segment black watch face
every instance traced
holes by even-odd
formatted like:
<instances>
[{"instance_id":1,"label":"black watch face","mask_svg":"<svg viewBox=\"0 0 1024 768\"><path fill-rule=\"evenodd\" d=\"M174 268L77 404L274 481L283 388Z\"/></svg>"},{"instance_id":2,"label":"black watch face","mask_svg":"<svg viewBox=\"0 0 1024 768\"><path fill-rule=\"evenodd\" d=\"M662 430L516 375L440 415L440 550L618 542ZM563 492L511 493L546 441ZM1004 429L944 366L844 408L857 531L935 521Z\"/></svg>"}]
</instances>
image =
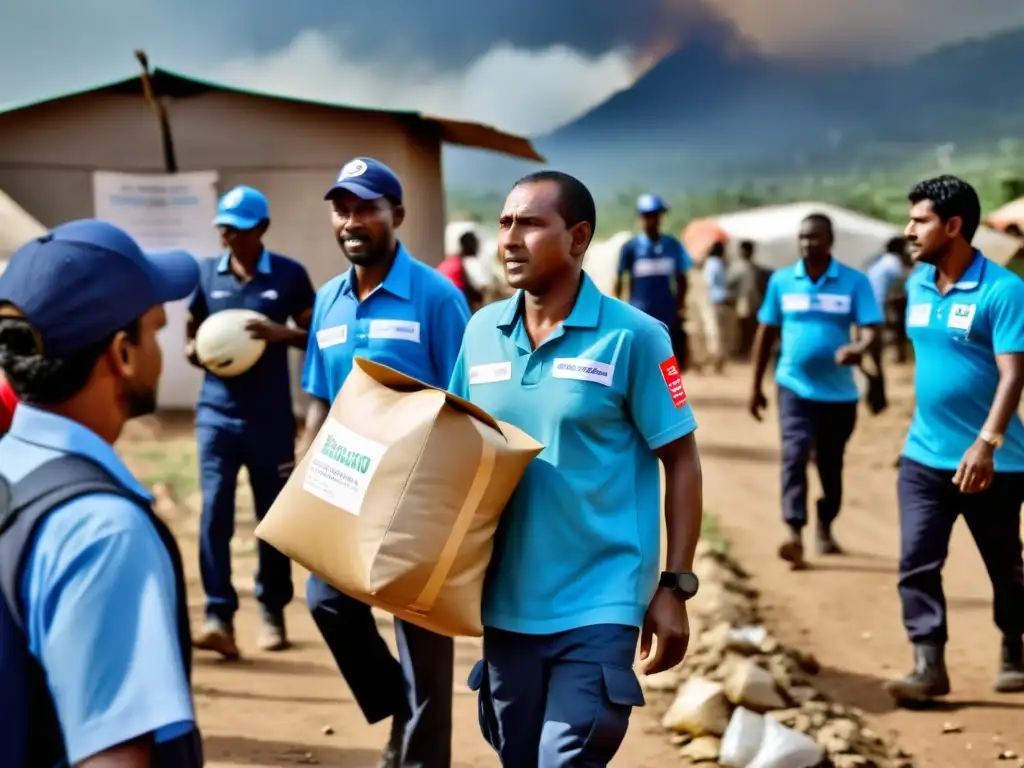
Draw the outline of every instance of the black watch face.
<instances>
[{"instance_id":1,"label":"black watch face","mask_svg":"<svg viewBox=\"0 0 1024 768\"><path fill-rule=\"evenodd\" d=\"M699 581L696 575L692 573L681 573L678 578L680 590L690 596L695 595L699 587Z\"/></svg>"}]
</instances>

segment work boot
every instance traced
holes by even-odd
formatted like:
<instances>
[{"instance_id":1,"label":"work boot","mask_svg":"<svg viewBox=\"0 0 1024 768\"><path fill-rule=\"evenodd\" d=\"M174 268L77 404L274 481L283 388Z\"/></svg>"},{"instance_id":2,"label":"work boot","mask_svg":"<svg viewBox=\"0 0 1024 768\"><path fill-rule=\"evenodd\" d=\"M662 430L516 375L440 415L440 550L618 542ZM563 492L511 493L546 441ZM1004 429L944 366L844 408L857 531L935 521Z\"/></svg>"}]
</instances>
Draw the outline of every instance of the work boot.
<instances>
[{"instance_id":1,"label":"work boot","mask_svg":"<svg viewBox=\"0 0 1024 768\"><path fill-rule=\"evenodd\" d=\"M789 536L785 542L779 547L779 557L786 562L790 563L792 570L801 570L805 568L804 551L801 532L800 528L792 527L791 526Z\"/></svg>"},{"instance_id":2,"label":"work boot","mask_svg":"<svg viewBox=\"0 0 1024 768\"><path fill-rule=\"evenodd\" d=\"M262 628L256 643L259 650L267 652L278 652L288 649L290 645L287 636L283 612L272 612L263 610L262 615Z\"/></svg>"},{"instance_id":3,"label":"work boot","mask_svg":"<svg viewBox=\"0 0 1024 768\"><path fill-rule=\"evenodd\" d=\"M1000 669L995 682L995 690L1000 693L1011 693L1024 692L1024 643L1021 638L1008 638L1004 636L1002 647L1002 659Z\"/></svg>"},{"instance_id":4,"label":"work boot","mask_svg":"<svg viewBox=\"0 0 1024 768\"><path fill-rule=\"evenodd\" d=\"M231 660L239 659L240 654L235 639L235 634L232 624L221 619L211 617L206 620L200 633L194 637L192 643L194 648L216 652L226 659Z\"/></svg>"},{"instance_id":5,"label":"work boot","mask_svg":"<svg viewBox=\"0 0 1024 768\"><path fill-rule=\"evenodd\" d=\"M914 646L915 664L914 670L902 679L889 681L884 684L884 689L895 701L898 705L903 705L926 702L938 697L947 695L950 691L950 684L944 660L944 647L932 644L920 644Z\"/></svg>"},{"instance_id":6,"label":"work boot","mask_svg":"<svg viewBox=\"0 0 1024 768\"><path fill-rule=\"evenodd\" d=\"M831 530L831 524L819 524L816 533L816 549L818 554L826 556L843 554L843 551L832 535Z\"/></svg>"}]
</instances>

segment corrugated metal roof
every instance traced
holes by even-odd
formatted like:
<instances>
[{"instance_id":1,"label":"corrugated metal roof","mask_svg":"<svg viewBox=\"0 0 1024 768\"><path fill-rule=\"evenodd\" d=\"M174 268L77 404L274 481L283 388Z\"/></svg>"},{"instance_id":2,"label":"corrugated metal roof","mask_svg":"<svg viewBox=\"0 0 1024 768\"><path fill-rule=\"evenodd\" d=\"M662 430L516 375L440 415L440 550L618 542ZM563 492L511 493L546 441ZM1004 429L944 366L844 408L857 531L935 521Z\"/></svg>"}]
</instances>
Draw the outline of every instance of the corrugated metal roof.
<instances>
[{"instance_id":1,"label":"corrugated metal roof","mask_svg":"<svg viewBox=\"0 0 1024 768\"><path fill-rule=\"evenodd\" d=\"M483 124L424 115L415 111L378 109L321 100L289 96L230 85L169 70L157 68L150 73L154 89L158 94L175 98L185 98L211 91L231 92L256 97L343 110L390 114L435 125L440 131L442 140L454 144L490 150L529 160L544 162L544 158L539 154L527 138L507 133ZM80 90L63 93L43 99L0 106L0 114L7 114L74 97L95 93L143 94L142 85L138 75Z\"/></svg>"}]
</instances>

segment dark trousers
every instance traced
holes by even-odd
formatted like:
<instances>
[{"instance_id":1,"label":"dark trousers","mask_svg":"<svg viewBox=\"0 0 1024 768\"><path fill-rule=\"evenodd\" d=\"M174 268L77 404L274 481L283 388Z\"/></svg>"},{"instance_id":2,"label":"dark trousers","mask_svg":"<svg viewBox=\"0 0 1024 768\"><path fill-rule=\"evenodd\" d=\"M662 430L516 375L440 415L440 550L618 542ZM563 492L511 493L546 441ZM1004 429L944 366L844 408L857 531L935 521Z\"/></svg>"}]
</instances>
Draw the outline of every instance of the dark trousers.
<instances>
[{"instance_id":1,"label":"dark trousers","mask_svg":"<svg viewBox=\"0 0 1024 768\"><path fill-rule=\"evenodd\" d=\"M400 661L396 661L378 630L370 607L338 591L315 576L309 576L306 592L309 609L341 672L368 722L375 723L389 717L408 718L404 736L402 767L408 768L448 768L451 764L451 745L454 644L451 638L439 635L399 619L394 620Z\"/></svg>"},{"instance_id":2,"label":"dark trousers","mask_svg":"<svg viewBox=\"0 0 1024 768\"><path fill-rule=\"evenodd\" d=\"M1024 500L1024 473L998 473L989 488L977 494L962 494L952 483L953 472L931 468L906 458L901 458L898 479L901 537L899 590L905 627L912 642L942 645L947 639L946 606L942 583L942 569L948 553L949 540L956 519L962 514L981 555L993 587L994 622L1004 635L1014 639L1024 636L1024 568L1022 564L1021 505Z\"/></svg>"},{"instance_id":3,"label":"dark trousers","mask_svg":"<svg viewBox=\"0 0 1024 768\"><path fill-rule=\"evenodd\" d=\"M201 518L200 543L201 578L207 599L206 616L230 622L238 608L238 599L231 580L231 542L235 528L235 501L239 471L244 465L249 475L257 520L262 520L284 485L294 466L294 431L291 423L278 426L220 426L198 425L196 430L203 502ZM293 598L290 560L265 542L258 541L258 567L255 576L255 595L265 613L276 617Z\"/></svg>"},{"instance_id":4,"label":"dark trousers","mask_svg":"<svg viewBox=\"0 0 1024 768\"><path fill-rule=\"evenodd\" d=\"M675 356L681 372L686 372L689 368L689 350L687 334L682 326L682 321L676 318L675 322L668 325L673 352Z\"/></svg>"},{"instance_id":5,"label":"dark trousers","mask_svg":"<svg viewBox=\"0 0 1024 768\"><path fill-rule=\"evenodd\" d=\"M858 402L828 402L808 400L800 397L787 388L779 386L778 397L782 450L782 501L784 521L793 528L803 528L807 523L807 465L813 452L824 495L817 503L818 525L829 526L839 514L842 500L843 482L842 478L845 450L856 423Z\"/></svg>"},{"instance_id":6,"label":"dark trousers","mask_svg":"<svg viewBox=\"0 0 1024 768\"><path fill-rule=\"evenodd\" d=\"M638 638L637 628L618 625L595 625L552 635L525 635L487 628L484 635L483 659L474 666L469 679L470 688L478 692L480 729L507 768L599 768L607 765L616 754L625 736L632 707L644 705L644 697L632 665Z\"/></svg>"}]
</instances>

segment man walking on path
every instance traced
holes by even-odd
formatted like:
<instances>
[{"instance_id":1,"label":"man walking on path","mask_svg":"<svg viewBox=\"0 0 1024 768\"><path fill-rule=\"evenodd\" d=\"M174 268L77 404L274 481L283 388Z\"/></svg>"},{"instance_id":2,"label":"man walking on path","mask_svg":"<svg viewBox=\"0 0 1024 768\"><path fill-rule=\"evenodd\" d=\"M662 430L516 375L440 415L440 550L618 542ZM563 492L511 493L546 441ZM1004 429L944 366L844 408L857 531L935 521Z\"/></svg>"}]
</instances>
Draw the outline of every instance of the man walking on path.
<instances>
[{"instance_id":1,"label":"man walking on path","mask_svg":"<svg viewBox=\"0 0 1024 768\"><path fill-rule=\"evenodd\" d=\"M502 518L483 602L483 660L474 667L469 683L478 692L481 731L507 768L560 768L608 765L624 739L632 707L645 703L633 666L638 638L648 674L672 668L683 659L689 638L686 603L697 591L697 579L691 571L700 528L702 488L693 417L667 331L661 323L619 301L603 296L581 267L596 223L595 205L588 189L572 176L546 170L521 179L508 196L500 220L499 236L510 283L518 292L510 299L484 307L471 319L449 389L527 432L547 447L527 469ZM661 491L659 463L664 467L668 570L659 575Z\"/></svg>"},{"instance_id":2,"label":"man walking on path","mask_svg":"<svg viewBox=\"0 0 1024 768\"><path fill-rule=\"evenodd\" d=\"M807 465L813 452L824 495L817 503L816 543L819 554L839 554L841 550L831 528L841 509L843 464L846 446L856 424L859 392L852 370L874 343L882 317L865 274L839 263L830 255L834 236L830 218L814 213L803 220L798 237L802 258L794 265L773 273L759 315L760 325L755 343L753 384L748 410L758 422L767 403L763 390L763 379L775 340L781 331L781 352L776 372L782 452L782 494L783 520L790 531L778 554L796 570L805 566L802 532L807 523ZM859 339L851 344L851 327L859 326Z\"/></svg>"},{"instance_id":3,"label":"man walking on path","mask_svg":"<svg viewBox=\"0 0 1024 768\"><path fill-rule=\"evenodd\" d=\"M623 298L625 288L623 278L629 278L629 303L664 324L668 328L674 351L683 371L687 369L689 362L688 344L683 328L687 290L687 273L692 266L692 260L681 243L676 238L661 232L662 221L669 209L660 196L645 193L637 200L637 209L640 219L642 232L624 244L620 252L615 291L616 298Z\"/></svg>"},{"instance_id":4,"label":"man walking on path","mask_svg":"<svg viewBox=\"0 0 1024 768\"><path fill-rule=\"evenodd\" d=\"M1024 692L1024 565L1022 561L1021 506L1024 501L1024 427L1017 412L1024 387L1024 284L1015 274L986 259L970 245L980 221L981 209L976 190L956 177L943 176L920 183L910 191L910 219L906 232L914 259L921 265L908 280L908 331L916 357L915 387L916 409L900 462L898 485L901 530L900 591L904 623L914 649L914 669L905 678L888 682L885 687L898 703L920 702L950 693L944 655L947 631L942 572L954 523L962 513L983 560L993 586L995 623L1003 634L1002 656L994 687L1000 692Z\"/></svg>"},{"instance_id":5,"label":"man walking on path","mask_svg":"<svg viewBox=\"0 0 1024 768\"><path fill-rule=\"evenodd\" d=\"M314 399L308 411L300 456L309 448L328 415L330 407L352 369L355 355L387 365L434 386L445 388L453 370L470 312L462 292L438 271L413 259L395 235L405 216L402 184L386 165L370 158L357 158L347 163L325 197L331 204L333 226L339 245L353 267L324 285L317 293L302 384ZM392 717L391 737L380 762L382 768L450 768L454 648L452 640L398 619L395 623L400 662L395 660L378 630L369 606L341 593L313 575L307 585L307 601L315 621L369 723Z\"/></svg>"},{"instance_id":6,"label":"man walking on path","mask_svg":"<svg viewBox=\"0 0 1024 768\"><path fill-rule=\"evenodd\" d=\"M152 496L124 465L113 448L127 420L154 412L163 359L157 333L167 323L163 304L186 298L198 284L198 268L188 253L145 254L127 233L103 221L84 220L67 223L17 250L0 280L0 367L20 399L9 433L0 440L0 747L0 764L6 767L93 766L111 768L201 768L204 759L190 691L191 653L187 595L179 549L172 534L152 510Z\"/></svg>"},{"instance_id":7,"label":"man walking on path","mask_svg":"<svg viewBox=\"0 0 1024 768\"><path fill-rule=\"evenodd\" d=\"M189 305L187 358L198 367L193 341L198 328L211 314L228 309L252 309L266 316L267 320L250 322L248 333L267 342L267 349L253 367L239 376L224 379L206 370L196 412L196 429L203 501L200 536L200 567L206 599L206 622L195 638L195 648L214 651L231 660L240 656L233 626L239 601L231 579L231 542L235 527L237 477L243 465L247 469L257 520L262 519L283 487L295 464L295 428L288 357L288 347L305 349L315 293L306 269L298 262L267 250L261 241L270 225L268 201L258 190L243 186L232 189L220 200L214 224L219 230L225 254L202 262L200 284ZM280 651L288 647L284 611L293 596L290 560L268 544L259 540L255 591L263 625L257 644L262 651Z\"/></svg>"}]
</instances>

